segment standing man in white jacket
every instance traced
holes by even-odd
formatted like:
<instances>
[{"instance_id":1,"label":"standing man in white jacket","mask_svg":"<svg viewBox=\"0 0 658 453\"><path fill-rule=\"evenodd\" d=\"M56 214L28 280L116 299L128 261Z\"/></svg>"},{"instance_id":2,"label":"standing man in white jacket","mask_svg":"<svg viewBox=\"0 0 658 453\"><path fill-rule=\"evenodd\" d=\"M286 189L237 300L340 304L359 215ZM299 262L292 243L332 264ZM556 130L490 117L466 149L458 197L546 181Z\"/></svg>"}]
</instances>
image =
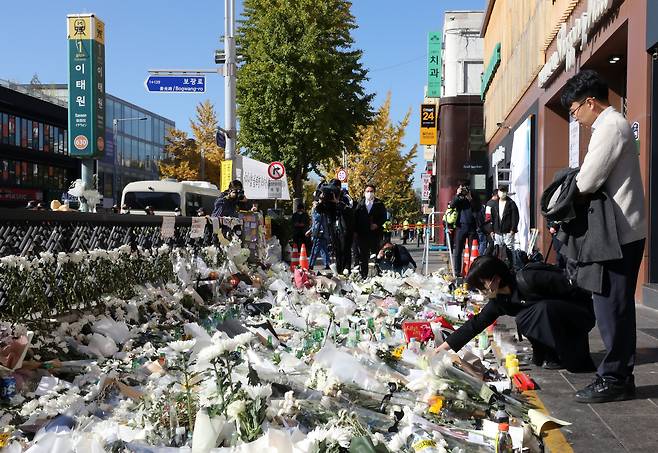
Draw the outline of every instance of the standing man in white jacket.
<instances>
[{"instance_id":1,"label":"standing man in white jacket","mask_svg":"<svg viewBox=\"0 0 658 453\"><path fill-rule=\"evenodd\" d=\"M586 196L602 188L612 199L617 231L622 253L622 259L598 263L603 266L603 291L593 295L594 308L597 322L607 353L598 368L595 380L589 385L576 393L576 401L586 403L596 403L628 399L634 397L635 389L633 373L636 345L635 291L647 233L643 191L638 154L632 131L625 118L608 103L608 85L596 71L583 70L569 80L562 93L561 102L570 115L582 125L592 129L588 150L577 177L577 189Z\"/></svg>"}]
</instances>

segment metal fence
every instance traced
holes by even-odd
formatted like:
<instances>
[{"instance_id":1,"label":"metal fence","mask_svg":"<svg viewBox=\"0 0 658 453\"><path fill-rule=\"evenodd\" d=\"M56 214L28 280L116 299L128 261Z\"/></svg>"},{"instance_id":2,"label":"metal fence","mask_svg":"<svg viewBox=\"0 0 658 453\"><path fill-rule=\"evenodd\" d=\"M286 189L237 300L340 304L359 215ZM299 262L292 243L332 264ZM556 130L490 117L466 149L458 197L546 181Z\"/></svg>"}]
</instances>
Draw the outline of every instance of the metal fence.
<instances>
[{"instance_id":1,"label":"metal fence","mask_svg":"<svg viewBox=\"0 0 658 453\"><path fill-rule=\"evenodd\" d=\"M145 248L158 247L164 244L175 246L196 245L205 246L217 243L217 236L213 234L212 224L208 221L203 238L192 239L190 236L192 217L175 217L174 237L165 239L161 237L162 216L156 216L46 211L35 211L23 209L0 209L0 257L15 255L27 257L37 256L41 252L47 251L51 253L85 251L96 249L113 249L123 245L129 245L134 248L140 246ZM233 231L240 235L241 227L237 226Z\"/></svg>"}]
</instances>

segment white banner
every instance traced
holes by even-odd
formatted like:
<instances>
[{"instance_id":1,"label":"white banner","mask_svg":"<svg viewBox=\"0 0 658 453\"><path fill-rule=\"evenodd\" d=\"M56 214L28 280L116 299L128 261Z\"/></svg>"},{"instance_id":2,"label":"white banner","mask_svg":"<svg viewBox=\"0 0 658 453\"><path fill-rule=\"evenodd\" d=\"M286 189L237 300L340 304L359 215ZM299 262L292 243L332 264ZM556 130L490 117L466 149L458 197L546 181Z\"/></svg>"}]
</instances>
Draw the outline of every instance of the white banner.
<instances>
[{"instance_id":1,"label":"white banner","mask_svg":"<svg viewBox=\"0 0 658 453\"><path fill-rule=\"evenodd\" d=\"M206 217L193 217L192 220L190 235L190 238L194 239L196 238L200 238L204 236L205 228L207 221Z\"/></svg>"},{"instance_id":2,"label":"white banner","mask_svg":"<svg viewBox=\"0 0 658 453\"><path fill-rule=\"evenodd\" d=\"M421 198L423 202L429 200L430 194L431 179L431 175L427 173L423 173L421 176L422 180L422 194Z\"/></svg>"},{"instance_id":3,"label":"white banner","mask_svg":"<svg viewBox=\"0 0 658 453\"><path fill-rule=\"evenodd\" d=\"M532 117L528 117L514 132L511 159L510 192L513 194L512 199L516 202L519 213L519 219L517 239L519 246L522 250L526 250L529 241L530 233L530 161L531 139L531 125Z\"/></svg>"},{"instance_id":4,"label":"white banner","mask_svg":"<svg viewBox=\"0 0 658 453\"><path fill-rule=\"evenodd\" d=\"M241 156L242 164L242 170L241 179L244 189L246 198L250 200L265 200L270 198L270 194L269 190L271 180L268 175L268 164L247 157ZM287 176L283 176L279 181L282 183L280 200L290 200L290 196L288 187Z\"/></svg>"},{"instance_id":5,"label":"white banner","mask_svg":"<svg viewBox=\"0 0 658 453\"><path fill-rule=\"evenodd\" d=\"M570 119L569 128L569 168L575 168L579 167L579 152L580 128L580 124L575 119Z\"/></svg>"}]
</instances>

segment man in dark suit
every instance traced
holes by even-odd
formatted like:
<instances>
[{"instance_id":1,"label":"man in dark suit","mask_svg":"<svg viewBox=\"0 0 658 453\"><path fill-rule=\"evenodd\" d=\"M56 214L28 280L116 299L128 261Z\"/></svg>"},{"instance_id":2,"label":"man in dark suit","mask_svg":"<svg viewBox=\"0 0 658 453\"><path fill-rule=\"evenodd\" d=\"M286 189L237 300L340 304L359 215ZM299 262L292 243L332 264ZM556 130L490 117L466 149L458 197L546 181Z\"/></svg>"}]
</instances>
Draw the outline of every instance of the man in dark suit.
<instances>
[{"instance_id":1,"label":"man in dark suit","mask_svg":"<svg viewBox=\"0 0 658 453\"><path fill-rule=\"evenodd\" d=\"M508 197L508 188L503 186L498 189L498 202L493 204L492 211L492 219L494 238L495 243L501 245L506 245L510 250L514 250L515 235L518 231L519 215L518 208L515 202Z\"/></svg>"},{"instance_id":2,"label":"man in dark suit","mask_svg":"<svg viewBox=\"0 0 658 453\"><path fill-rule=\"evenodd\" d=\"M375 197L376 187L372 184L368 184L365 189L364 193L364 197L359 203L355 211L355 238L359 248L360 273L363 278L366 278L368 274L368 266L370 255L378 253L381 244L383 239L383 225L386 220L386 209L384 203Z\"/></svg>"}]
</instances>

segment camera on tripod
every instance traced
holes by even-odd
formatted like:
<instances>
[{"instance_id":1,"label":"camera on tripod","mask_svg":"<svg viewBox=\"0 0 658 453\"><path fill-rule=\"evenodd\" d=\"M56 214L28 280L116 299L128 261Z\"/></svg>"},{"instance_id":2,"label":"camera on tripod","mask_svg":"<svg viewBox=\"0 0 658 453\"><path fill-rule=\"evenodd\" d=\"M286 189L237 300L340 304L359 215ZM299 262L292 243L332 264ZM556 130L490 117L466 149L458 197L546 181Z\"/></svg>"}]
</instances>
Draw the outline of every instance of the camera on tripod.
<instances>
[{"instance_id":1,"label":"camera on tripod","mask_svg":"<svg viewBox=\"0 0 658 453\"><path fill-rule=\"evenodd\" d=\"M340 197L340 188L330 183L323 182L319 184L314 193L314 199L317 203L316 209L320 212L334 212L336 208L336 204Z\"/></svg>"}]
</instances>

